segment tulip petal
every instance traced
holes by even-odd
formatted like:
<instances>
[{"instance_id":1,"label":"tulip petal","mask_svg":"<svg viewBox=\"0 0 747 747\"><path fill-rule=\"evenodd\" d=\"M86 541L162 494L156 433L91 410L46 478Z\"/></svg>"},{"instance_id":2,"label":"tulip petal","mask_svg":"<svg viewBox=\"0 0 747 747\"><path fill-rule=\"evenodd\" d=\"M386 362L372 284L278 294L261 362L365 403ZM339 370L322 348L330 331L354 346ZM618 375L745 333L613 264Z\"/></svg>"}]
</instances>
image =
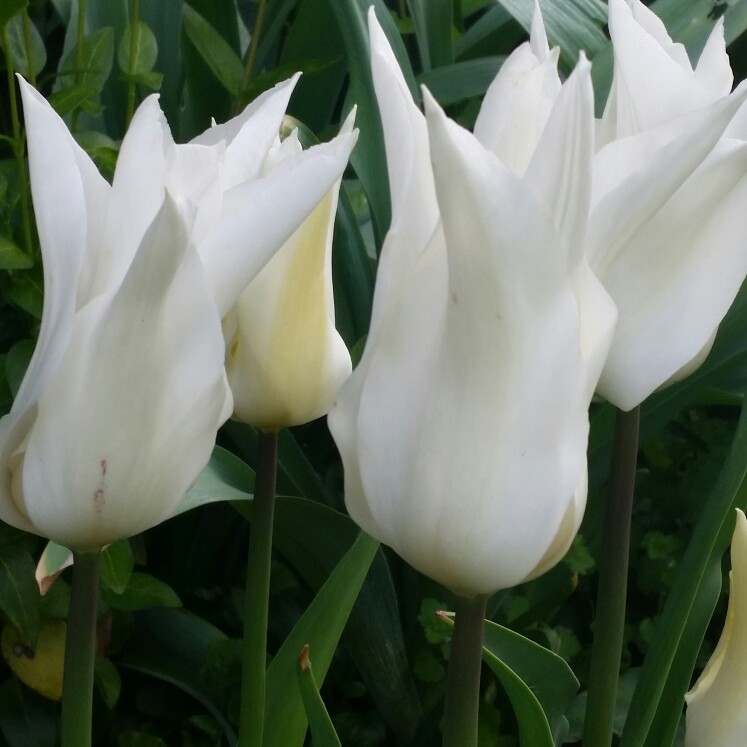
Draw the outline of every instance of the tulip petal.
<instances>
[{"instance_id":1,"label":"tulip petal","mask_svg":"<svg viewBox=\"0 0 747 747\"><path fill-rule=\"evenodd\" d=\"M676 119L640 134L615 141L597 153L594 165L594 191L591 217L588 230L587 252L592 269L604 280L607 265L615 260L616 256L642 226L646 224L692 174L713 149L736 113L747 97L747 87L741 87L735 94L715 104L707 110Z\"/></svg>"},{"instance_id":2,"label":"tulip petal","mask_svg":"<svg viewBox=\"0 0 747 747\"><path fill-rule=\"evenodd\" d=\"M486 93L474 127L474 134L484 147L496 154L514 173L520 175L524 173L531 159L561 87L561 83L557 71L559 48L539 58L533 49L540 44L534 41L520 46L506 59ZM536 29L533 23L533 41Z\"/></svg>"},{"instance_id":3,"label":"tulip petal","mask_svg":"<svg viewBox=\"0 0 747 747\"><path fill-rule=\"evenodd\" d=\"M166 155L174 145L168 125L158 103L158 95L151 95L142 102L135 113L122 143L113 180L105 239L100 242L92 275L90 297L94 298L99 294L118 286L131 264L146 231L152 223L164 200Z\"/></svg>"},{"instance_id":4,"label":"tulip petal","mask_svg":"<svg viewBox=\"0 0 747 747\"><path fill-rule=\"evenodd\" d=\"M225 315L241 293L277 250L291 235L341 176L357 137L357 132L338 136L328 143L320 144L282 162L266 176L235 187L224 195L224 213L220 224L207 234L198 247L221 317Z\"/></svg>"},{"instance_id":5,"label":"tulip petal","mask_svg":"<svg viewBox=\"0 0 747 747\"><path fill-rule=\"evenodd\" d=\"M214 126L192 140L191 144L213 146L224 143L226 150L225 168L223 176L223 188L228 189L248 180L257 178L260 174L265 156L270 149L277 136L292 93L301 73L297 73L292 78L277 84L271 89L263 93L247 106L242 113L223 124Z\"/></svg>"},{"instance_id":6,"label":"tulip petal","mask_svg":"<svg viewBox=\"0 0 747 747\"><path fill-rule=\"evenodd\" d=\"M696 81L703 87L720 97L727 96L732 89L734 78L726 48L724 33L724 20L722 15L717 21L711 33L701 54L694 72Z\"/></svg>"},{"instance_id":7,"label":"tulip petal","mask_svg":"<svg viewBox=\"0 0 747 747\"><path fill-rule=\"evenodd\" d=\"M377 343L377 335L389 308L399 303L398 298L405 290L409 279L439 229L439 214L429 154L427 127L422 113L413 101L399 65L372 7L369 11L368 20L370 37L372 73L385 141L392 210L392 221L380 252L370 325L364 356L360 364L362 371Z\"/></svg>"},{"instance_id":8,"label":"tulip petal","mask_svg":"<svg viewBox=\"0 0 747 747\"><path fill-rule=\"evenodd\" d=\"M591 79L591 65L582 54L580 61L558 95L525 174L525 182L535 189L543 202L551 207L555 223L564 248L569 254L573 265L579 265L584 258L584 244L589 207L591 198L594 125L593 94Z\"/></svg>"},{"instance_id":9,"label":"tulip petal","mask_svg":"<svg viewBox=\"0 0 747 747\"><path fill-rule=\"evenodd\" d=\"M724 142L682 186L615 254L605 267L603 277L605 285L620 311L620 319L598 391L623 410L631 409L671 378L706 347L729 308L747 271L744 237L747 233L747 216L743 210L747 195L747 146Z\"/></svg>"},{"instance_id":10,"label":"tulip petal","mask_svg":"<svg viewBox=\"0 0 747 747\"><path fill-rule=\"evenodd\" d=\"M430 101L426 101L434 168L448 251L450 307L433 384L433 398L423 420L422 437L426 445L437 432L448 441L441 453L450 454L448 470L442 475L432 454L418 466L430 465L433 482L447 495L469 494L476 507L471 529L459 538L446 527L466 524L457 501L441 507L436 535L444 538L440 551L445 555L460 553L451 569L472 565L470 577L483 578L481 592L517 584L533 570L553 543L585 470L588 397L580 348L578 309L566 260L548 215L525 185L484 154L473 136L450 121ZM474 445L490 443L495 459L474 458ZM494 531L485 536L484 526L522 527L521 533ZM458 396L458 404L434 406ZM465 371L464 360L475 361Z\"/></svg>"},{"instance_id":11,"label":"tulip petal","mask_svg":"<svg viewBox=\"0 0 747 747\"><path fill-rule=\"evenodd\" d=\"M22 492L16 495L21 510L28 515L37 532L75 550L92 550L155 525L171 513L209 459L226 401L227 387L222 365L223 344L219 317L205 280L202 265L187 240L186 227L176 204L168 197L145 236L120 289L100 296L77 314L74 334L59 371L39 403L37 421L24 450ZM65 486L66 495L59 495L60 486Z\"/></svg>"},{"instance_id":12,"label":"tulip petal","mask_svg":"<svg viewBox=\"0 0 747 747\"><path fill-rule=\"evenodd\" d=\"M338 390L351 371L351 360L345 345L335 328L331 278L332 233L337 203L339 182L247 287L235 306L236 330L229 340L226 362L227 375L234 395L234 417L268 432L314 420L328 411Z\"/></svg>"},{"instance_id":13,"label":"tulip petal","mask_svg":"<svg viewBox=\"0 0 747 747\"><path fill-rule=\"evenodd\" d=\"M659 18L637 0L631 6L624 0L611 0L609 24L615 55L615 63L611 101L604 113L605 128L611 127L617 138L643 131L669 119L689 113L712 103L723 95L721 89L715 90L702 85L703 81L695 77L684 47L672 42Z\"/></svg>"},{"instance_id":14,"label":"tulip petal","mask_svg":"<svg viewBox=\"0 0 747 747\"><path fill-rule=\"evenodd\" d=\"M102 212L109 189L88 157L74 141L63 121L40 94L19 77L23 100L29 153L29 164L36 221L43 257L45 296L41 327L35 351L13 406L13 412L23 411L37 400L56 371L72 331L76 302L74 289L78 288L82 261L88 244L97 239L98 211ZM87 209L86 202L90 198L92 210Z\"/></svg>"}]
</instances>

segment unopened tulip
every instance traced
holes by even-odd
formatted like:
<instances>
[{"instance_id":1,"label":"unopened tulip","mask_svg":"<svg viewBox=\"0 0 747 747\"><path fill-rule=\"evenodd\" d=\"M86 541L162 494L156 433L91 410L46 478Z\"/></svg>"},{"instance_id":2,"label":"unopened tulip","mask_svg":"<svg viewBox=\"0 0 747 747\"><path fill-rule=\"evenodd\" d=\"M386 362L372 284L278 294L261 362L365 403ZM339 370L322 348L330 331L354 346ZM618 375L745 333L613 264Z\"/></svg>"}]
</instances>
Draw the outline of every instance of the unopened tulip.
<instances>
[{"instance_id":1,"label":"unopened tulip","mask_svg":"<svg viewBox=\"0 0 747 747\"><path fill-rule=\"evenodd\" d=\"M234 419L252 424L267 432L308 422L327 413L339 388L351 372L352 366L347 347L336 329L332 280L332 237L340 183L339 179L313 211L246 289L224 321L227 347L226 369L234 400ZM264 168L271 169L302 149L295 132L269 152ZM343 129L347 133L353 128L351 117Z\"/></svg>"},{"instance_id":2,"label":"unopened tulip","mask_svg":"<svg viewBox=\"0 0 747 747\"><path fill-rule=\"evenodd\" d=\"M747 210L747 142L734 126L734 118L747 92L743 87L731 94L732 75L724 43L722 20L717 23L694 69L683 46L672 41L660 20L640 0L610 0L610 30L614 51L613 85L598 131L597 152L594 161L594 186L587 249L591 265L618 307L619 322L597 391L620 408L629 411L657 389L686 377L702 363L711 348L718 327L734 299L747 272Z\"/></svg>"},{"instance_id":3,"label":"unopened tulip","mask_svg":"<svg viewBox=\"0 0 747 747\"><path fill-rule=\"evenodd\" d=\"M218 427L232 412L232 400L225 374L221 319L243 289L339 179L355 138L350 134L296 156L266 176L243 172L228 155L260 147L256 132L267 133L267 149L272 145L278 129L268 119L267 104L275 102L278 92L270 92L245 115L190 144L176 147L154 96L140 106L123 141L112 186L105 181L45 100L22 81L33 199L44 264L45 301L37 347L10 413L0 421L0 518L18 528L40 534L77 551L89 551L147 529L172 515L210 456Z\"/></svg>"},{"instance_id":4,"label":"unopened tulip","mask_svg":"<svg viewBox=\"0 0 747 747\"><path fill-rule=\"evenodd\" d=\"M686 732L685 747L743 747L747 731L747 520L743 512L738 510L736 527L734 532L731 549L732 569L730 575L730 594L726 621L721 637L709 662L693 689L687 695Z\"/></svg>"},{"instance_id":5,"label":"unopened tulip","mask_svg":"<svg viewBox=\"0 0 747 747\"><path fill-rule=\"evenodd\" d=\"M547 58L524 46L506 64L508 78L495 84L498 91L484 116L498 121L501 105L515 112L518 120L501 132L481 127L477 137L450 121L426 93L427 122L415 105L373 12L369 16L374 82L384 129L392 202L392 222L381 253L370 333L362 360L340 392L328 420L344 461L346 504L352 517L368 532L390 546L416 568L466 598L513 586L546 570L561 558L578 529L586 498L587 411L611 333L615 311L585 263L582 248L590 190L594 122L589 64L583 60L564 86L545 86ZM509 71L535 67L538 75L515 76ZM504 148L517 155L513 163L501 157Z\"/></svg>"}]
</instances>

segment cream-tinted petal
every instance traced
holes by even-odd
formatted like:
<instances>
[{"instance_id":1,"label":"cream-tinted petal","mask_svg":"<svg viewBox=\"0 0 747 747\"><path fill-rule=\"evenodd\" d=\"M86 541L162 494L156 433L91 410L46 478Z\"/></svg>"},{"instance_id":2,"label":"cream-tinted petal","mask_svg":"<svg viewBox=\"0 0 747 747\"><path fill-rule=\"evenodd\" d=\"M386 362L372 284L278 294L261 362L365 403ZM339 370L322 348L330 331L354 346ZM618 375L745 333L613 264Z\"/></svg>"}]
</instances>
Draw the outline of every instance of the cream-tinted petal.
<instances>
[{"instance_id":1,"label":"cream-tinted petal","mask_svg":"<svg viewBox=\"0 0 747 747\"><path fill-rule=\"evenodd\" d=\"M221 222L203 238L198 247L221 316L225 315L246 287L278 249L291 235L341 176L357 137L354 132L339 136L330 142L318 145L294 157L286 159L266 176L240 185L224 195L224 212Z\"/></svg>"}]
</instances>

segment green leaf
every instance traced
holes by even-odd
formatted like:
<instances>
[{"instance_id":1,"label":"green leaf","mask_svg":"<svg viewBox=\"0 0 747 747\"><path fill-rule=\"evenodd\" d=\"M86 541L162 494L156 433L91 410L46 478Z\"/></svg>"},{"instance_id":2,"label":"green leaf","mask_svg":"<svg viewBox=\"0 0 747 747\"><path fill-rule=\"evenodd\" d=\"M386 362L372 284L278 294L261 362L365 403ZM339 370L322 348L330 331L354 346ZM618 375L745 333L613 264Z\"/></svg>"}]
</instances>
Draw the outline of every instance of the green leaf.
<instances>
[{"instance_id":1,"label":"green leaf","mask_svg":"<svg viewBox=\"0 0 747 747\"><path fill-rule=\"evenodd\" d=\"M130 580L134 566L134 560L129 540L125 539L116 542L105 549L102 553L100 571L102 584L119 596L124 593Z\"/></svg>"},{"instance_id":2,"label":"green leaf","mask_svg":"<svg viewBox=\"0 0 747 747\"><path fill-rule=\"evenodd\" d=\"M80 108L98 94L100 87L94 84L78 84L65 87L51 94L48 98L49 103L61 117L65 116Z\"/></svg>"},{"instance_id":3,"label":"green leaf","mask_svg":"<svg viewBox=\"0 0 747 747\"><path fill-rule=\"evenodd\" d=\"M254 483L254 473L249 466L237 457L223 448L216 446L211 457L210 461L200 474L197 480L173 515L178 515L197 507L211 503L222 501L246 501L251 500Z\"/></svg>"},{"instance_id":4,"label":"green leaf","mask_svg":"<svg viewBox=\"0 0 747 747\"><path fill-rule=\"evenodd\" d=\"M495 77L505 58L501 57L486 57L478 59L455 63L423 74L418 77L418 82L426 87L442 105L449 105L468 98L483 95Z\"/></svg>"},{"instance_id":5,"label":"green leaf","mask_svg":"<svg viewBox=\"0 0 747 747\"><path fill-rule=\"evenodd\" d=\"M7 25L8 40L15 69L23 76L28 79L39 74L46 64L47 56L44 42L34 23L28 17L29 47L27 48L25 36L23 19L22 15L16 15Z\"/></svg>"},{"instance_id":6,"label":"green leaf","mask_svg":"<svg viewBox=\"0 0 747 747\"><path fill-rule=\"evenodd\" d=\"M102 597L107 604L115 609L131 611L147 609L154 607L177 607L182 604L175 592L166 584L153 576L143 573L132 573L126 588L120 595L106 588L102 588Z\"/></svg>"},{"instance_id":7,"label":"green leaf","mask_svg":"<svg viewBox=\"0 0 747 747\"><path fill-rule=\"evenodd\" d=\"M84 37L83 43L82 66L80 70L76 70L77 56L77 45L68 53L63 62L61 70L61 75L74 82L76 87L80 85L91 86L96 94L101 91L112 69L114 50L114 33L112 27L105 27L98 30Z\"/></svg>"},{"instance_id":8,"label":"green leaf","mask_svg":"<svg viewBox=\"0 0 747 747\"><path fill-rule=\"evenodd\" d=\"M94 684L102 699L109 709L113 709L118 701L121 690L121 678L115 665L108 659L98 655L95 660L94 675Z\"/></svg>"},{"instance_id":9,"label":"green leaf","mask_svg":"<svg viewBox=\"0 0 747 747\"><path fill-rule=\"evenodd\" d=\"M564 715L579 688L579 683L566 661L551 651L509 629L487 620L484 631L484 648L513 670L531 690L537 699L546 717L556 744L560 744L567 728L567 722Z\"/></svg>"},{"instance_id":10,"label":"green leaf","mask_svg":"<svg viewBox=\"0 0 747 747\"><path fill-rule=\"evenodd\" d=\"M330 1L345 44L350 78L349 98L358 105L357 123L360 129L360 137L351 157L351 162L359 177L370 202L375 226L380 236L385 234L391 219L389 189L382 129L373 84L370 62L370 51L367 27L367 11L372 4L376 11L377 18L391 44L407 82L417 101L418 93L413 73L402 41L386 6L382 0L350 0L346 2Z\"/></svg>"},{"instance_id":11,"label":"green leaf","mask_svg":"<svg viewBox=\"0 0 747 747\"><path fill-rule=\"evenodd\" d=\"M378 548L378 542L362 533L340 562L282 645L268 668L263 743L264 747L302 747L307 729L307 721L299 690L295 685L298 652L307 644L315 651L319 681L323 682L351 610Z\"/></svg>"},{"instance_id":12,"label":"green leaf","mask_svg":"<svg viewBox=\"0 0 747 747\"><path fill-rule=\"evenodd\" d=\"M401 615L393 581L383 554L380 550L375 557L352 612L345 633L345 644L382 716L404 743L412 737L423 716L410 669L400 621ZM315 590L319 590L353 542L359 530L349 517L313 501L300 498L278 496L275 509L274 546L300 576Z\"/></svg>"},{"instance_id":13,"label":"green leaf","mask_svg":"<svg viewBox=\"0 0 747 747\"><path fill-rule=\"evenodd\" d=\"M57 728L56 705L20 685L16 680L11 678L0 684L0 730L9 747L54 747L57 743Z\"/></svg>"},{"instance_id":14,"label":"green leaf","mask_svg":"<svg viewBox=\"0 0 747 747\"><path fill-rule=\"evenodd\" d=\"M298 681L304 707L313 741L315 747L341 747L341 744L321 696L313 674L313 670L309 656L309 646L305 645L302 649L299 659L298 672Z\"/></svg>"},{"instance_id":15,"label":"green leaf","mask_svg":"<svg viewBox=\"0 0 747 747\"><path fill-rule=\"evenodd\" d=\"M0 270L8 270L27 269L33 266L33 259L29 256L14 242L10 239L0 235Z\"/></svg>"},{"instance_id":16,"label":"green leaf","mask_svg":"<svg viewBox=\"0 0 747 747\"><path fill-rule=\"evenodd\" d=\"M439 67L453 63L454 58L452 41L453 23L453 0L409 0L408 4L414 24L422 68L426 72Z\"/></svg>"},{"instance_id":17,"label":"green leaf","mask_svg":"<svg viewBox=\"0 0 747 747\"><path fill-rule=\"evenodd\" d=\"M659 747L668 743L662 740L672 733L673 713L664 713L659 707L660 702L681 703L689 684L696 656L705 633L714 603L714 580L721 581L714 568L720 569L721 558L729 545L734 525L735 508L747 508L747 408L743 408L729 456L717 482L707 500L681 562L663 611L657 622L655 634L647 653L622 736L621 747Z\"/></svg>"},{"instance_id":18,"label":"green leaf","mask_svg":"<svg viewBox=\"0 0 747 747\"><path fill-rule=\"evenodd\" d=\"M5 373L8 384L14 397L16 396L24 377L35 348L35 341L29 340L22 340L14 345L7 354L5 360Z\"/></svg>"},{"instance_id":19,"label":"green leaf","mask_svg":"<svg viewBox=\"0 0 747 747\"><path fill-rule=\"evenodd\" d=\"M222 86L234 97L238 97L241 91L243 75L243 66L238 56L223 38L207 20L186 3L183 8L183 19L184 29L189 39Z\"/></svg>"},{"instance_id":20,"label":"green leaf","mask_svg":"<svg viewBox=\"0 0 747 747\"><path fill-rule=\"evenodd\" d=\"M29 0L4 0L0 5L0 31L17 14L29 5Z\"/></svg>"},{"instance_id":21,"label":"green leaf","mask_svg":"<svg viewBox=\"0 0 747 747\"><path fill-rule=\"evenodd\" d=\"M148 72L146 73L139 73L131 77L133 81L153 90L160 90L164 77L162 73L158 72Z\"/></svg>"},{"instance_id":22,"label":"green leaf","mask_svg":"<svg viewBox=\"0 0 747 747\"><path fill-rule=\"evenodd\" d=\"M118 46L118 65L121 71L127 75L141 75L151 72L156 62L158 54L158 46L156 38L152 31L142 20L138 20L135 29L133 44L133 28L131 24L126 28Z\"/></svg>"},{"instance_id":23,"label":"green leaf","mask_svg":"<svg viewBox=\"0 0 747 747\"><path fill-rule=\"evenodd\" d=\"M35 565L29 553L12 545L0 545L0 609L12 623L29 645L34 645L39 631L41 598L35 580Z\"/></svg>"},{"instance_id":24,"label":"green leaf","mask_svg":"<svg viewBox=\"0 0 747 747\"><path fill-rule=\"evenodd\" d=\"M40 269L36 265L31 271L8 278L8 283L3 288L7 298L36 319L41 319L43 308L43 288Z\"/></svg>"},{"instance_id":25,"label":"green leaf","mask_svg":"<svg viewBox=\"0 0 747 747\"><path fill-rule=\"evenodd\" d=\"M204 673L205 663L212 648L229 640L224 633L209 623L186 610L157 608L137 613L134 633L118 656L118 663L123 667L143 673L173 685L195 698L220 724L229 743L235 745L236 735L233 728L220 707L220 698L208 682Z\"/></svg>"}]
</instances>

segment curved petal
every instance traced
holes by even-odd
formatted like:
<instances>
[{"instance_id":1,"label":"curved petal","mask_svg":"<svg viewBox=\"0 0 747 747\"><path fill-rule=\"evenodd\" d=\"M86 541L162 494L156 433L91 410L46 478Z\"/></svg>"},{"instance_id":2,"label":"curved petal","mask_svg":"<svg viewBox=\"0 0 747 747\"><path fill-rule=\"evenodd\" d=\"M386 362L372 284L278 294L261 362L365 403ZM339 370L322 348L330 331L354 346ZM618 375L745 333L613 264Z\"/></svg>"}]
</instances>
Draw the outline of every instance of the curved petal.
<instances>
[{"instance_id":1,"label":"curved petal","mask_svg":"<svg viewBox=\"0 0 747 747\"><path fill-rule=\"evenodd\" d=\"M693 173L714 148L746 98L747 87L741 87L735 94L698 113L688 115L634 136L620 139L597 152L594 163L594 190L587 245L587 253L591 266L604 282L608 266L631 240L639 229L647 223Z\"/></svg>"},{"instance_id":2,"label":"curved petal","mask_svg":"<svg viewBox=\"0 0 747 747\"><path fill-rule=\"evenodd\" d=\"M598 392L626 411L638 404L696 357L711 339L730 306L747 272L747 255L744 250L744 237L747 233L747 217L743 209L747 196L747 144L722 143L693 175L615 254L605 267L603 281L620 312L618 327L598 388Z\"/></svg>"},{"instance_id":3,"label":"curved petal","mask_svg":"<svg viewBox=\"0 0 747 747\"><path fill-rule=\"evenodd\" d=\"M486 93L474 127L474 134L483 146L494 153L517 175L523 174L529 164L562 84L557 72L559 49L555 49L541 57L536 56L535 47L542 45L536 40L537 24L533 23L532 42L521 45L506 59Z\"/></svg>"},{"instance_id":4,"label":"curved petal","mask_svg":"<svg viewBox=\"0 0 747 747\"><path fill-rule=\"evenodd\" d=\"M266 155L275 141L291 96L300 75L298 73L289 79L277 84L271 89L263 93L248 105L242 113L225 123L211 127L190 142L196 145L213 146L224 144L226 152L226 166L223 178L223 189L229 189L245 181L258 178Z\"/></svg>"},{"instance_id":5,"label":"curved petal","mask_svg":"<svg viewBox=\"0 0 747 747\"><path fill-rule=\"evenodd\" d=\"M594 125L593 92L591 80L591 66L582 53L579 63L557 96L526 172L524 181L535 190L544 204L550 206L563 249L571 259L569 264L578 266L584 259L584 245L592 188L592 161L594 153Z\"/></svg>"},{"instance_id":6,"label":"curved petal","mask_svg":"<svg viewBox=\"0 0 747 747\"><path fill-rule=\"evenodd\" d=\"M72 332L75 309L75 294L89 235L86 193L102 193L105 201L106 189L93 175L95 167L76 144L63 121L41 95L19 77L23 102L29 153L29 165L36 222L43 256L45 298L41 327L35 351L13 406L13 413L23 411L37 401L55 373Z\"/></svg>"},{"instance_id":7,"label":"curved petal","mask_svg":"<svg viewBox=\"0 0 747 747\"><path fill-rule=\"evenodd\" d=\"M669 119L686 114L712 103L723 96L721 84L716 89L702 83L709 83L708 75L695 76L683 45L672 42L660 20L638 0L630 4L624 0L611 0L609 6L610 14L609 23L615 58L613 89L610 99L612 103L604 111L605 126L618 137L624 137L649 128ZM704 70L710 70L713 63L706 63Z\"/></svg>"},{"instance_id":8,"label":"curved petal","mask_svg":"<svg viewBox=\"0 0 747 747\"><path fill-rule=\"evenodd\" d=\"M226 360L227 375L234 395L234 417L268 431L308 422L326 413L331 406L338 390L352 370L351 359L345 345L335 328L331 276L332 235L339 185L339 181L242 294L235 308L237 328L229 342Z\"/></svg>"},{"instance_id":9,"label":"curved petal","mask_svg":"<svg viewBox=\"0 0 747 747\"><path fill-rule=\"evenodd\" d=\"M91 271L92 278L90 294L91 298L119 286L130 266L146 231L152 223L164 200L167 153L174 145L168 125L158 103L158 97L152 94L142 102L135 113L122 143L114 176L105 236L98 247L97 260Z\"/></svg>"},{"instance_id":10,"label":"curved petal","mask_svg":"<svg viewBox=\"0 0 747 747\"><path fill-rule=\"evenodd\" d=\"M100 296L78 313L72 340L60 370L39 403L38 417L18 468L23 470L22 489L14 498L39 533L75 550L92 550L155 525L171 513L209 459L226 400L226 385L222 362L223 345L219 317L205 280L202 265L187 239L186 228L176 205L168 198L146 235L120 289Z\"/></svg>"},{"instance_id":11,"label":"curved petal","mask_svg":"<svg viewBox=\"0 0 747 747\"><path fill-rule=\"evenodd\" d=\"M357 132L340 135L328 143L317 145L298 155L284 160L266 176L240 185L224 195L224 212L221 222L205 236L198 247L221 316L225 315L241 293L283 243L287 240L342 175L350 153L357 139Z\"/></svg>"}]
</instances>

